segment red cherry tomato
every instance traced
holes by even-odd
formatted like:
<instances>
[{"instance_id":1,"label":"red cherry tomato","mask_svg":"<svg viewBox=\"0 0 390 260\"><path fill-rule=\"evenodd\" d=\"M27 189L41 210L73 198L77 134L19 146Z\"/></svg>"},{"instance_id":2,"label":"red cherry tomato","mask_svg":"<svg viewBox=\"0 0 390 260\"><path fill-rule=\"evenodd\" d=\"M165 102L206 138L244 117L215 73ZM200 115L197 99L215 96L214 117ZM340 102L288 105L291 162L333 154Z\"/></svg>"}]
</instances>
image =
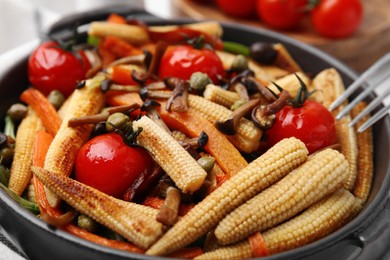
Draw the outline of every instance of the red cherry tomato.
<instances>
[{"instance_id":1,"label":"red cherry tomato","mask_svg":"<svg viewBox=\"0 0 390 260\"><path fill-rule=\"evenodd\" d=\"M218 80L217 75L225 76L225 72L221 61L218 56L214 51L207 49L196 49L190 46L175 46L167 49L162 58L160 63L159 74L161 78L172 77L176 77L187 80L191 77L192 73L197 72L202 72L207 74L213 82L217 84Z\"/></svg>"},{"instance_id":2,"label":"red cherry tomato","mask_svg":"<svg viewBox=\"0 0 390 260\"><path fill-rule=\"evenodd\" d=\"M296 28L298 26L305 14L305 7L307 6L308 0L258 0L257 5L257 12L260 19L270 26L274 27L274 28L283 30Z\"/></svg>"},{"instance_id":3,"label":"red cherry tomato","mask_svg":"<svg viewBox=\"0 0 390 260\"><path fill-rule=\"evenodd\" d=\"M363 17L363 7L360 0L321 0L317 6L312 10L311 14L312 22L316 30L321 34L328 37L335 38L339 38L346 37L350 35L357 30L358 26L361 24Z\"/></svg>"},{"instance_id":4,"label":"red cherry tomato","mask_svg":"<svg viewBox=\"0 0 390 260\"><path fill-rule=\"evenodd\" d=\"M310 153L314 152L322 148L326 147L335 143L336 139L335 120L332 114L320 103L313 101L306 101L301 108L294 108L290 106L286 106L276 114L276 120L271 129L267 131L267 138L269 145L273 145L285 138L291 137L293 136L299 139L305 143Z\"/></svg>"},{"instance_id":5,"label":"red cherry tomato","mask_svg":"<svg viewBox=\"0 0 390 260\"><path fill-rule=\"evenodd\" d=\"M60 91L63 95L68 96L72 93L77 85L77 82L83 80L87 71L90 69L90 64L83 51L78 51L79 56L72 53L61 49L57 42L50 41L42 44L33 52L29 58L28 65L28 74L30 82L32 85L46 95L50 93L51 91L56 89Z\"/></svg>"},{"instance_id":6,"label":"red cherry tomato","mask_svg":"<svg viewBox=\"0 0 390 260\"><path fill-rule=\"evenodd\" d=\"M219 8L220 9L227 14L231 16L244 18L252 15L255 14L256 6L256 1L258 0L239 0L241 1L233 0L216 0L216 3Z\"/></svg>"},{"instance_id":7,"label":"red cherry tomato","mask_svg":"<svg viewBox=\"0 0 390 260\"><path fill-rule=\"evenodd\" d=\"M133 183L140 174L146 171L151 172L153 167L153 160L146 150L141 147L130 147L124 143L120 135L113 133L109 133L98 136L92 139L81 148L76 158L75 167L75 176L76 180L95 188L105 193L116 197L121 198L126 191Z\"/></svg>"}]
</instances>

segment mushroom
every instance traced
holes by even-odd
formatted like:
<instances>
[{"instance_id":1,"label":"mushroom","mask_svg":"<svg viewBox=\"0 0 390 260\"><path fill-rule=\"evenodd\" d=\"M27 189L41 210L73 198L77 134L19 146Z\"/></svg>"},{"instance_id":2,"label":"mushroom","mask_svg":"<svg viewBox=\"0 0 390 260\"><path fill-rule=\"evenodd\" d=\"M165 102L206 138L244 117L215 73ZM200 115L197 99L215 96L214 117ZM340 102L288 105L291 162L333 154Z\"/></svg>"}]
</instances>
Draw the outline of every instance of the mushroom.
<instances>
[{"instance_id":1,"label":"mushroom","mask_svg":"<svg viewBox=\"0 0 390 260\"><path fill-rule=\"evenodd\" d=\"M148 117L170 134L171 134L171 131L161 118L156 108L157 107L162 106L157 101L153 100L148 100L144 102L144 103L141 107L141 111L146 111Z\"/></svg>"},{"instance_id":2,"label":"mushroom","mask_svg":"<svg viewBox=\"0 0 390 260\"><path fill-rule=\"evenodd\" d=\"M170 111L171 109L176 112L186 112L188 109L188 91L190 87L190 85L188 81L181 79L171 77L173 78L168 78L164 81L168 87L174 87L174 89L171 95L167 101L166 108L167 111Z\"/></svg>"}]
</instances>

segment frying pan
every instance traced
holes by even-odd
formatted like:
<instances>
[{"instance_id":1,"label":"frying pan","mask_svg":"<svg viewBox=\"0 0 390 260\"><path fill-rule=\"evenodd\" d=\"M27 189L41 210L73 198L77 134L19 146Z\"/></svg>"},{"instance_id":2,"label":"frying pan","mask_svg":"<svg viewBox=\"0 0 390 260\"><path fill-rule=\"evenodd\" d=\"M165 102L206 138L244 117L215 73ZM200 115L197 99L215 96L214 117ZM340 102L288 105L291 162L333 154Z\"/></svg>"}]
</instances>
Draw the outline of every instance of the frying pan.
<instances>
[{"instance_id":1,"label":"frying pan","mask_svg":"<svg viewBox=\"0 0 390 260\"><path fill-rule=\"evenodd\" d=\"M374 157L375 172L370 195L364 208L355 218L343 227L322 239L305 246L261 259L385 259L390 242L390 166L389 162L390 132L390 117L386 116L374 126L374 144L375 148ZM60 230L50 226L19 206L4 191L0 189L0 224L17 247L30 259L103 259L107 260L130 259L167 259L160 257L154 257L126 252L101 246L76 237ZM356 74L338 60L308 45L271 31L230 23L222 23L224 31L223 40L234 41L249 45L255 41L276 42L283 43L295 59L308 74L314 75L324 69L332 67L338 70L347 86L356 78ZM135 9L130 6L112 6L71 15L64 18L52 26L48 31L48 35L56 37L70 37L73 27L77 24L82 27L92 21L105 19L109 14L114 12L122 15L140 19L152 25L180 24L191 22L191 20L164 20L154 17L142 10ZM4 64L0 61L1 66L9 67L6 71L0 75L0 116L3 117L7 108L18 99L20 93L29 86L27 75L27 55Z\"/></svg>"}]
</instances>

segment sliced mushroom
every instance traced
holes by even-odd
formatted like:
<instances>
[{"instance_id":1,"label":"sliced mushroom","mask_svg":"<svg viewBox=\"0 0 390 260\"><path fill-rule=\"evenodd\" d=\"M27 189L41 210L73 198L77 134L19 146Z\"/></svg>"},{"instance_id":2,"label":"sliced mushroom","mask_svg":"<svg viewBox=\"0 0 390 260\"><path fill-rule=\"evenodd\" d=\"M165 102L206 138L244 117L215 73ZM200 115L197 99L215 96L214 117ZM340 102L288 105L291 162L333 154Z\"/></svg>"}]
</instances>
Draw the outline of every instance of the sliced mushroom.
<instances>
[{"instance_id":1,"label":"sliced mushroom","mask_svg":"<svg viewBox=\"0 0 390 260\"><path fill-rule=\"evenodd\" d=\"M190 85L188 81L182 79L176 78L169 78L165 80L165 82L168 87L174 87L174 89L166 104L166 109L167 111L171 111L171 109L176 112L186 112L188 109L188 91L190 87Z\"/></svg>"}]
</instances>

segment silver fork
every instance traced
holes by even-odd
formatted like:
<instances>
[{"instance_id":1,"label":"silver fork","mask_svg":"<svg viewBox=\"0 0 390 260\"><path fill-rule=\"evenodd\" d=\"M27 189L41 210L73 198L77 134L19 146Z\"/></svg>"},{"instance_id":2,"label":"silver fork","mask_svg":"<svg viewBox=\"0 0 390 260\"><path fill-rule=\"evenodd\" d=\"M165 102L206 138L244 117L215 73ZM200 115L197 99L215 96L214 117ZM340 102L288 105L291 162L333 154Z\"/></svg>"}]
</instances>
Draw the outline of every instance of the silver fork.
<instances>
[{"instance_id":1,"label":"silver fork","mask_svg":"<svg viewBox=\"0 0 390 260\"><path fill-rule=\"evenodd\" d=\"M342 110L339 113L336 117L337 121L346 115L361 101L365 98L372 92L382 83L386 80L390 78L390 66L385 70L385 66L390 64L390 53L388 53L376 62L367 70L358 77L346 90L341 96L332 103L329 109L332 111L345 101L355 90L359 88L362 84L367 83L367 79L371 78L374 79L363 92L362 92ZM390 84L382 94L377 96L369 105L354 118L350 124L351 128L366 115L370 113L373 109L380 105L385 98L390 95ZM375 123L387 114L390 109L390 104L388 104L371 116L372 117L359 127L358 132L362 132ZM376 79L375 78L379 73L380 71L384 72Z\"/></svg>"}]
</instances>

